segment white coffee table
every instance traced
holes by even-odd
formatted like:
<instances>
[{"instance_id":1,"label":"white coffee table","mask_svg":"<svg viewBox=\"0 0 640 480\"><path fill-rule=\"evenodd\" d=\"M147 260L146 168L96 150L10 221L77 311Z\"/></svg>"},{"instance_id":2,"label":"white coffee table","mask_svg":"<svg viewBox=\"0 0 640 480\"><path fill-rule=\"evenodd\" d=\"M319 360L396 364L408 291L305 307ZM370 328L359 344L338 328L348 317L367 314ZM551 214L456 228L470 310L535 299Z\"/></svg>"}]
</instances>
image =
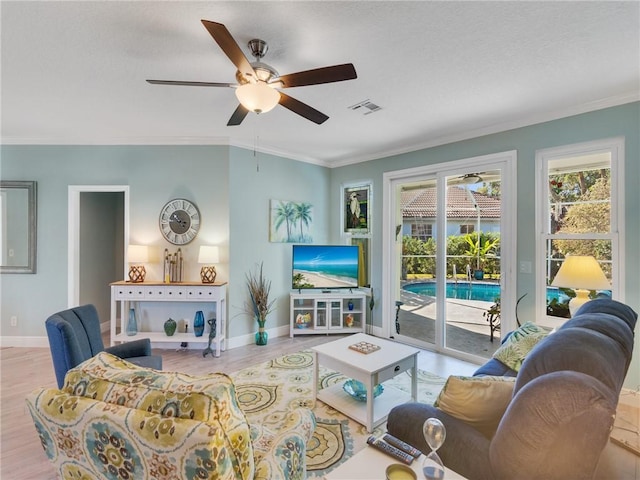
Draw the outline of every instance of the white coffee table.
<instances>
[{"instance_id":1,"label":"white coffee table","mask_svg":"<svg viewBox=\"0 0 640 480\"><path fill-rule=\"evenodd\" d=\"M326 475L324 480L361 480L384 479L386 468L393 463L402 463L370 446L369 446L366 447L337 468ZM424 479L421 470L423 455L413 461L409 467L415 472L419 480ZM445 469L445 480L463 480L466 478L449 469Z\"/></svg>"},{"instance_id":2,"label":"white coffee table","mask_svg":"<svg viewBox=\"0 0 640 480\"><path fill-rule=\"evenodd\" d=\"M418 349L369 335L360 333L311 348L314 354L314 398L322 401L366 427L368 432L372 432L375 427L386 421L389 411L396 405L417 400L417 361ZM318 389L318 374L320 365L341 373L364 384L368 390L366 402L358 401L344 391L342 382L323 389ZM384 390L377 398L373 399L373 387L390 379L407 370L411 370L411 395L391 386L383 386ZM349 346L361 342L366 342L381 346L379 350L366 354L351 350Z\"/></svg>"}]
</instances>

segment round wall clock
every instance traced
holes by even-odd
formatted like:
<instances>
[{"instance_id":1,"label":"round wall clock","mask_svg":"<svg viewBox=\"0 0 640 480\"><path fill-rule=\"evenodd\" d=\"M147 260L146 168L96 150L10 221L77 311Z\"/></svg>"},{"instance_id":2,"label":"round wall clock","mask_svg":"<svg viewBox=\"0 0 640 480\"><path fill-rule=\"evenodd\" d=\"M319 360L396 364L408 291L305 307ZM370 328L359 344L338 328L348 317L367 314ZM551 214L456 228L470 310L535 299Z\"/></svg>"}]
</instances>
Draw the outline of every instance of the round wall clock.
<instances>
[{"instance_id":1,"label":"round wall clock","mask_svg":"<svg viewBox=\"0 0 640 480\"><path fill-rule=\"evenodd\" d=\"M161 210L159 218L159 227L164 238L171 243L175 245L184 245L189 243L196 237L200 227L200 216L199 211L196 205L190 201L185 199L173 199L166 204Z\"/></svg>"}]
</instances>

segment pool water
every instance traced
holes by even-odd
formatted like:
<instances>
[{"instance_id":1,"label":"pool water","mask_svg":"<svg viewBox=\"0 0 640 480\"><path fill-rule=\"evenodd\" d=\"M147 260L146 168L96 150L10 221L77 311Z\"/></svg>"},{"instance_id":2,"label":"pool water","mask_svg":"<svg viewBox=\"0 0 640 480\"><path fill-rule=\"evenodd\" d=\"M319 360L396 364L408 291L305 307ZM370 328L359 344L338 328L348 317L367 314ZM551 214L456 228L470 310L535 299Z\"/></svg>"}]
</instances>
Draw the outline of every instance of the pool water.
<instances>
[{"instance_id":1,"label":"pool water","mask_svg":"<svg viewBox=\"0 0 640 480\"><path fill-rule=\"evenodd\" d=\"M463 282L447 282L446 293L446 298L468 300L475 300L489 302L495 302L500 295L500 284ZM435 297L436 295L436 286L435 282L419 282L405 285L402 289L416 294ZM561 302L565 301L569 299L556 288L547 287L547 301L555 299Z\"/></svg>"}]
</instances>

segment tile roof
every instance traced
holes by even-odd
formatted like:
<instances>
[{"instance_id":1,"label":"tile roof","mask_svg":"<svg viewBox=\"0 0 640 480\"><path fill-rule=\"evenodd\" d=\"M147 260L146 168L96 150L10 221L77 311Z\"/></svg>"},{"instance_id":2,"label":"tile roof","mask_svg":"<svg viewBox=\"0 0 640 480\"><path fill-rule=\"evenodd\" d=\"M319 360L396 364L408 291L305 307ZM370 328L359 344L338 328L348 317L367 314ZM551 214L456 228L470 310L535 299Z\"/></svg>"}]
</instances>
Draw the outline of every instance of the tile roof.
<instances>
[{"instance_id":1,"label":"tile roof","mask_svg":"<svg viewBox=\"0 0 640 480\"><path fill-rule=\"evenodd\" d=\"M476 208L469 195L473 196L480 210L480 218L489 219L499 219L501 215L501 200L496 198L458 186L449 186L447 192L447 218L475 218L477 214ZM401 195L401 205L404 218L436 218L436 191L434 186L429 188L403 191Z\"/></svg>"}]
</instances>

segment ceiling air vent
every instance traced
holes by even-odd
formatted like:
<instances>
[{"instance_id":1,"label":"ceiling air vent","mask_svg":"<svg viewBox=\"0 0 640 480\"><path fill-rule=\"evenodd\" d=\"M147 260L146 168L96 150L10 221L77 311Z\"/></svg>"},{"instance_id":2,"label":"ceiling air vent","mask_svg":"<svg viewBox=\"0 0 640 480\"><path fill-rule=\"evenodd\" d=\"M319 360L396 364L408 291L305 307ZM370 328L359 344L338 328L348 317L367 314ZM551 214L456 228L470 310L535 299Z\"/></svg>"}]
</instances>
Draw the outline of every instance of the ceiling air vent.
<instances>
[{"instance_id":1,"label":"ceiling air vent","mask_svg":"<svg viewBox=\"0 0 640 480\"><path fill-rule=\"evenodd\" d=\"M364 116L378 111L383 108L373 103L369 99L362 101L347 108L357 112L361 112Z\"/></svg>"}]
</instances>

